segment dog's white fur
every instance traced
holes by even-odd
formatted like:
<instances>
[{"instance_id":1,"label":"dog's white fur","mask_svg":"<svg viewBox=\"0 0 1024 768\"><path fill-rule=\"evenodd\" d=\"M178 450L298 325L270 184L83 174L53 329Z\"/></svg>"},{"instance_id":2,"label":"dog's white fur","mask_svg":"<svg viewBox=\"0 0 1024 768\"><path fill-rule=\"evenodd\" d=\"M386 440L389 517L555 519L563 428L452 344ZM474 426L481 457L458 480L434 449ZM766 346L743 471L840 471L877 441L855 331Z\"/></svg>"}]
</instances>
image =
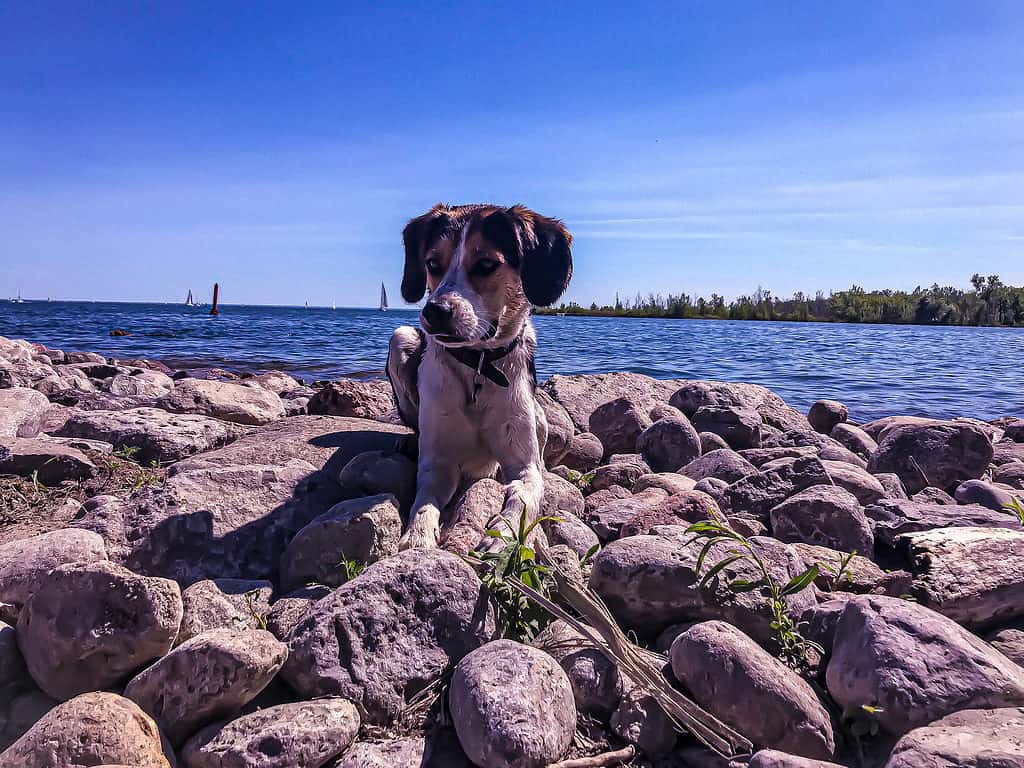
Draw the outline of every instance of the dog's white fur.
<instances>
[{"instance_id":1,"label":"dog's white fur","mask_svg":"<svg viewBox=\"0 0 1024 768\"><path fill-rule=\"evenodd\" d=\"M418 429L417 491L401 548L434 547L440 541L442 513L459 490L480 479L497 476L506 486L502 517L514 526L524 512L537 516L543 496L543 451L547 435L547 424L543 410L534 397L535 377L532 363L537 337L529 317L530 301L513 301L502 307L500 317L489 316L464 267L466 239L471 220L463 225L451 262L429 297L431 301L443 300L455 307L452 337L442 341L428 333L423 337L418 330L406 325L395 330L389 346L388 372L403 421ZM482 350L504 347L517 338L522 338L507 355L492 362L508 378L507 389L487 379L476 379L480 390L473 400L475 371L446 351L445 346Z\"/></svg>"}]
</instances>

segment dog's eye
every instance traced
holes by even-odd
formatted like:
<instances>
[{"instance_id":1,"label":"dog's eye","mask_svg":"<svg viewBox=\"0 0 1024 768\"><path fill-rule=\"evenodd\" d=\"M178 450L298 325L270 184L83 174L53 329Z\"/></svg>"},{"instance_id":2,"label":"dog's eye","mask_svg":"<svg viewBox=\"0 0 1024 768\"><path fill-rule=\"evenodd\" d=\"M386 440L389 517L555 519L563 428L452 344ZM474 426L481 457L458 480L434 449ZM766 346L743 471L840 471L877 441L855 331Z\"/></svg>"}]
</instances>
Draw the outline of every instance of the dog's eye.
<instances>
[{"instance_id":1,"label":"dog's eye","mask_svg":"<svg viewBox=\"0 0 1024 768\"><path fill-rule=\"evenodd\" d=\"M433 275L438 275L443 272L443 268L439 260L435 258L428 258L426 261L426 269Z\"/></svg>"},{"instance_id":2,"label":"dog's eye","mask_svg":"<svg viewBox=\"0 0 1024 768\"><path fill-rule=\"evenodd\" d=\"M483 258L476 262L473 268L474 272L480 275L488 275L494 272L498 268L499 264L496 260L488 258Z\"/></svg>"}]
</instances>

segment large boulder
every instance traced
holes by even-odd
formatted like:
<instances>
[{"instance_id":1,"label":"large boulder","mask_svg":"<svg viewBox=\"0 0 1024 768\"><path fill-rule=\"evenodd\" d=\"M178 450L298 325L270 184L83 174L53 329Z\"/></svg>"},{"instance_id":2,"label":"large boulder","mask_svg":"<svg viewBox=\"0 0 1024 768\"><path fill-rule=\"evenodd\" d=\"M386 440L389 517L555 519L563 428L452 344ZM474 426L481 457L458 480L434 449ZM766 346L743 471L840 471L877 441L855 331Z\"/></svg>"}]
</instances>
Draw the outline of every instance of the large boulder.
<instances>
[{"instance_id":1,"label":"large boulder","mask_svg":"<svg viewBox=\"0 0 1024 768\"><path fill-rule=\"evenodd\" d=\"M97 467L82 451L52 439L34 439L14 438L0 446L0 475L18 475L24 477L34 477L36 481L46 486L56 485L66 480L81 480L94 476Z\"/></svg>"},{"instance_id":2,"label":"large boulder","mask_svg":"<svg viewBox=\"0 0 1024 768\"><path fill-rule=\"evenodd\" d=\"M700 439L696 431L686 418L680 414L676 416L667 416L656 421L644 430L639 436L636 443L637 449L654 472L674 472L699 457L701 452Z\"/></svg>"},{"instance_id":3,"label":"large boulder","mask_svg":"<svg viewBox=\"0 0 1024 768\"><path fill-rule=\"evenodd\" d=\"M726 515L737 513L753 517L767 524L771 509L789 497L807 488L817 485L832 485L822 462L812 456L803 457L782 459L773 465L764 465L759 472L742 477L723 491L720 502Z\"/></svg>"},{"instance_id":4,"label":"large boulder","mask_svg":"<svg viewBox=\"0 0 1024 768\"><path fill-rule=\"evenodd\" d=\"M394 451L370 451L357 455L344 466L338 475L338 480L344 499L354 499L382 494L393 494L403 515L408 515L415 498L417 469L416 462L405 455Z\"/></svg>"},{"instance_id":5,"label":"large boulder","mask_svg":"<svg viewBox=\"0 0 1024 768\"><path fill-rule=\"evenodd\" d=\"M734 561L703 587L698 586L700 576L694 571L704 542L690 536L638 535L621 539L608 545L594 557L589 584L602 598L619 621L643 637L653 637L671 624L689 621L720 619L734 624L761 643L774 644L770 623L774 620L767 599L758 591L734 593L727 583L736 578L755 580L761 575L749 561ZM754 537L751 541L777 583L785 584L805 570L799 556L788 546L767 537ZM817 601L811 588L785 597L789 610L797 616ZM705 558L702 574L727 556L729 547L716 547Z\"/></svg>"},{"instance_id":6,"label":"large boulder","mask_svg":"<svg viewBox=\"0 0 1024 768\"><path fill-rule=\"evenodd\" d=\"M1002 529L955 527L908 534L899 538L896 544L908 552L915 578L912 594L922 604L970 628L982 628L1024 617L1024 532Z\"/></svg>"},{"instance_id":7,"label":"large boulder","mask_svg":"<svg viewBox=\"0 0 1024 768\"><path fill-rule=\"evenodd\" d=\"M29 672L42 690L55 699L66 700L85 692L113 687L125 681L142 666L166 653L172 646L182 618L181 590L174 581L140 576L107 561L60 566L50 573L24 605L17 626L19 644Z\"/></svg>"},{"instance_id":8,"label":"large boulder","mask_svg":"<svg viewBox=\"0 0 1024 768\"><path fill-rule=\"evenodd\" d=\"M571 684L565 672L553 658L539 650L508 640L496 640L468 654L456 667L449 688L449 704L460 743L467 756L480 768L542 768L560 759L572 743L577 714Z\"/></svg>"},{"instance_id":9,"label":"large boulder","mask_svg":"<svg viewBox=\"0 0 1024 768\"><path fill-rule=\"evenodd\" d=\"M74 525L99 533L105 541L111 558L135 571L172 578L185 585L204 579L233 578L277 579L280 558L288 542L299 530L340 500L340 489L330 477L299 458L282 465L201 466L172 474L162 486L140 490L127 500L98 496L85 504L85 513Z\"/></svg>"},{"instance_id":10,"label":"large boulder","mask_svg":"<svg viewBox=\"0 0 1024 768\"><path fill-rule=\"evenodd\" d=\"M338 586L347 580L344 563L351 560L364 565L373 563L397 553L402 524L397 500L391 493L340 502L316 518L299 531L288 545L281 560L281 588L290 591L310 582Z\"/></svg>"},{"instance_id":11,"label":"large boulder","mask_svg":"<svg viewBox=\"0 0 1024 768\"><path fill-rule=\"evenodd\" d=\"M123 765L135 768L171 768L172 764L165 755L157 726L151 718L131 701L113 693L92 692L83 694L52 709L15 743L0 755L0 768L80 768L84 766Z\"/></svg>"},{"instance_id":12,"label":"large boulder","mask_svg":"<svg viewBox=\"0 0 1024 768\"><path fill-rule=\"evenodd\" d=\"M395 404L391 386L387 381L377 380L358 380L346 379L329 383L323 387L310 399L307 407L310 414L351 417L374 420L385 420L395 412Z\"/></svg>"},{"instance_id":13,"label":"large boulder","mask_svg":"<svg viewBox=\"0 0 1024 768\"><path fill-rule=\"evenodd\" d=\"M841 487L855 496L861 505L871 504L887 496L887 491L879 479L862 468L846 462L824 460L822 462L830 479L834 485Z\"/></svg>"},{"instance_id":14,"label":"large boulder","mask_svg":"<svg viewBox=\"0 0 1024 768\"><path fill-rule=\"evenodd\" d=\"M339 698L324 698L313 701L281 704L257 711L224 724L216 723L201 730L186 743L180 754L187 768L320 768L345 751L354 740L360 725L358 713L349 701Z\"/></svg>"},{"instance_id":15,"label":"large boulder","mask_svg":"<svg viewBox=\"0 0 1024 768\"><path fill-rule=\"evenodd\" d=\"M134 459L143 464L154 462L169 463L226 444L240 435L243 431L239 426L198 414L175 414L156 408L134 408L121 411L95 410L88 411L74 410L63 426L54 433L59 436L84 438L105 441L115 446L135 449Z\"/></svg>"},{"instance_id":16,"label":"large boulder","mask_svg":"<svg viewBox=\"0 0 1024 768\"><path fill-rule=\"evenodd\" d=\"M284 418L285 410L278 394L257 386L246 386L229 382L187 378L178 381L174 389L157 402L160 408L177 413L199 414L238 424L256 426Z\"/></svg>"},{"instance_id":17,"label":"large boulder","mask_svg":"<svg viewBox=\"0 0 1024 768\"><path fill-rule=\"evenodd\" d=\"M216 629L195 637L182 644L134 677L125 688L124 695L135 702L155 719L174 745L180 745L199 728L217 719L230 717L255 698L274 678L287 656L287 647L265 630Z\"/></svg>"},{"instance_id":18,"label":"large boulder","mask_svg":"<svg viewBox=\"0 0 1024 768\"><path fill-rule=\"evenodd\" d=\"M720 621L698 623L678 635L671 645L670 656L673 674L693 696L695 701L725 723L739 730L757 745L783 750L804 757L827 759L834 755L836 743L828 711L807 682L733 626Z\"/></svg>"},{"instance_id":19,"label":"large boulder","mask_svg":"<svg viewBox=\"0 0 1024 768\"><path fill-rule=\"evenodd\" d=\"M819 400L812 404L807 417L810 424L815 431L828 436L836 426L847 421L848 415L848 408L840 402L833 400Z\"/></svg>"},{"instance_id":20,"label":"large boulder","mask_svg":"<svg viewBox=\"0 0 1024 768\"><path fill-rule=\"evenodd\" d=\"M925 503L903 499L882 499L864 509L866 516L873 521L876 542L882 542L889 546L893 546L898 535L940 528L955 527L1007 528L1013 530L1023 530L1017 518L1005 512L998 512L979 505L952 505Z\"/></svg>"},{"instance_id":21,"label":"large boulder","mask_svg":"<svg viewBox=\"0 0 1024 768\"><path fill-rule=\"evenodd\" d=\"M293 629L289 639L290 657L281 675L302 696L342 695L354 702L368 722L383 723L394 720L409 698L447 672L467 653L495 637L495 613L474 570L456 555L440 550L409 550L369 566L364 572L313 605L306 616Z\"/></svg>"},{"instance_id":22,"label":"large boulder","mask_svg":"<svg viewBox=\"0 0 1024 768\"><path fill-rule=\"evenodd\" d=\"M602 652L564 621L556 620L534 638L533 645L551 655L560 665L567 675L571 685L577 709L604 720L610 717L623 693L624 683L617 666Z\"/></svg>"},{"instance_id":23,"label":"large boulder","mask_svg":"<svg viewBox=\"0 0 1024 768\"><path fill-rule=\"evenodd\" d=\"M183 616L175 643L180 644L207 631L224 628L237 629L262 629L270 609L270 600L273 590L271 582L264 580L230 579L197 581L182 592Z\"/></svg>"},{"instance_id":24,"label":"large boulder","mask_svg":"<svg viewBox=\"0 0 1024 768\"><path fill-rule=\"evenodd\" d=\"M543 384L543 389L566 409L578 430L587 431L591 415L599 406L621 397L629 398L642 407L645 413L660 403L666 403L682 382L657 380L641 374L625 372L616 373L566 376L555 375Z\"/></svg>"},{"instance_id":25,"label":"large boulder","mask_svg":"<svg viewBox=\"0 0 1024 768\"><path fill-rule=\"evenodd\" d=\"M898 740L884 768L1021 768L1024 764L1024 707L992 709L969 709L954 713L911 731Z\"/></svg>"},{"instance_id":26,"label":"large boulder","mask_svg":"<svg viewBox=\"0 0 1024 768\"><path fill-rule=\"evenodd\" d=\"M72 563L85 563L106 560L107 554L103 539L95 533L74 529L59 529L32 537L0 544L0 618L15 624L22 606L40 586L52 570L62 565Z\"/></svg>"},{"instance_id":27,"label":"large boulder","mask_svg":"<svg viewBox=\"0 0 1024 768\"><path fill-rule=\"evenodd\" d=\"M572 437L565 452L559 459L559 464L563 465L572 470L583 473L592 471L600 464L605 452L603 446L597 436L589 432L583 432Z\"/></svg>"},{"instance_id":28,"label":"large boulder","mask_svg":"<svg viewBox=\"0 0 1024 768\"><path fill-rule=\"evenodd\" d=\"M854 551L869 557L873 556L874 542L872 527L856 497L848 491L838 486L818 485L806 489L788 498L773 508L770 513L771 527L774 536L784 542L801 542L829 547L833 549L850 552Z\"/></svg>"},{"instance_id":29,"label":"large boulder","mask_svg":"<svg viewBox=\"0 0 1024 768\"><path fill-rule=\"evenodd\" d=\"M1024 494L1014 493L1010 490L981 480L969 480L960 484L956 489L954 497L958 504L978 504L1000 512L1008 512L1015 500L1020 504L1024 504Z\"/></svg>"},{"instance_id":30,"label":"large boulder","mask_svg":"<svg viewBox=\"0 0 1024 768\"><path fill-rule=\"evenodd\" d=\"M694 428L702 432L709 432L719 435L734 449L745 449L758 448L761 444L761 432L762 420L760 414L755 409L732 406L702 406L691 417Z\"/></svg>"},{"instance_id":31,"label":"large boulder","mask_svg":"<svg viewBox=\"0 0 1024 768\"><path fill-rule=\"evenodd\" d=\"M837 423L829 434L832 438L849 450L866 460L878 449L877 443L867 432L856 426L846 423Z\"/></svg>"},{"instance_id":32,"label":"large boulder","mask_svg":"<svg viewBox=\"0 0 1024 768\"><path fill-rule=\"evenodd\" d=\"M159 398L171 392L174 387L174 381L166 374L158 371L148 370L139 370L128 374L118 373L112 377L107 386L108 391L112 394L122 396L134 396L150 398Z\"/></svg>"},{"instance_id":33,"label":"large boulder","mask_svg":"<svg viewBox=\"0 0 1024 768\"><path fill-rule=\"evenodd\" d=\"M39 434L46 412L50 407L50 403L46 396L32 389L21 387L0 389L0 439L21 437L30 438Z\"/></svg>"},{"instance_id":34,"label":"large boulder","mask_svg":"<svg viewBox=\"0 0 1024 768\"><path fill-rule=\"evenodd\" d=\"M826 679L830 694L841 707L852 710L866 705L877 708L875 718L882 729L897 736L959 710L1024 705L1024 670L955 622L923 606L897 598L878 596L858 596L848 601L836 628Z\"/></svg>"},{"instance_id":35,"label":"large boulder","mask_svg":"<svg viewBox=\"0 0 1024 768\"><path fill-rule=\"evenodd\" d=\"M714 450L706 453L678 470L680 474L698 481L709 477L719 479L729 483L735 482L748 475L757 474L757 468L739 454L727 448Z\"/></svg>"},{"instance_id":36,"label":"large boulder","mask_svg":"<svg viewBox=\"0 0 1024 768\"><path fill-rule=\"evenodd\" d=\"M722 519L723 517L715 499L706 493L696 490L690 490L670 495L662 499L652 506L641 509L630 517L621 528L619 536L624 537L648 533L656 526L667 525L680 525L685 527L691 524L711 519Z\"/></svg>"},{"instance_id":37,"label":"large boulder","mask_svg":"<svg viewBox=\"0 0 1024 768\"><path fill-rule=\"evenodd\" d=\"M597 407L590 415L589 431L597 437L603 446L606 458L614 454L630 454L636 452L639 437L653 423L649 415L647 404L625 397L620 397Z\"/></svg>"},{"instance_id":38,"label":"large boulder","mask_svg":"<svg viewBox=\"0 0 1024 768\"><path fill-rule=\"evenodd\" d=\"M715 381L693 380L678 382L668 402L685 414L692 415L701 407L710 406L726 406L747 408L756 410L767 407L784 407L785 403L777 394L760 385Z\"/></svg>"},{"instance_id":39,"label":"large boulder","mask_svg":"<svg viewBox=\"0 0 1024 768\"><path fill-rule=\"evenodd\" d=\"M935 486L951 492L964 480L980 478L993 459L993 447L989 438L981 428L972 424L960 422L935 422L922 424L908 424L891 428L883 432L876 451L871 456L868 469L872 472L893 472L899 476L909 494L914 494L928 486Z\"/></svg>"}]
</instances>

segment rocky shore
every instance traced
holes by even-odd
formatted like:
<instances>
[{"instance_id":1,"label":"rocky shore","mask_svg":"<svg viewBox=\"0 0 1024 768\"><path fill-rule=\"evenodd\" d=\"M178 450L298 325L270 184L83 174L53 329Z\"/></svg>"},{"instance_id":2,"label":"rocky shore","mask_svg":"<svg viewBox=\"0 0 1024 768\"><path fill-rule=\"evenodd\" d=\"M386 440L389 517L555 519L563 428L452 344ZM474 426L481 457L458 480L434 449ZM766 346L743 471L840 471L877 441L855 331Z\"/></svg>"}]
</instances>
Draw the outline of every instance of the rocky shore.
<instances>
[{"instance_id":1,"label":"rocky shore","mask_svg":"<svg viewBox=\"0 0 1024 768\"><path fill-rule=\"evenodd\" d=\"M551 377L537 392L550 426L538 547L606 604L617 624L661 666L666 681L753 744L752 756L726 760L674 725L654 692L561 619L510 638L504 604L482 581L479 560L466 556L495 542L486 529L502 505L503 489L495 480L478 481L453 502L440 549L400 552L397 544L415 489L415 464L401 448L409 431L396 420L387 382L354 380L307 385L279 371L243 377L219 370L173 371L156 361L112 359L0 338L0 767L293 768L539 767L594 757L593 765L774 768L1024 766L1024 526L1024 418L931 420L899 415L854 425L842 403L822 399L803 415L761 386L707 381L662 381L631 373Z\"/></svg>"}]
</instances>

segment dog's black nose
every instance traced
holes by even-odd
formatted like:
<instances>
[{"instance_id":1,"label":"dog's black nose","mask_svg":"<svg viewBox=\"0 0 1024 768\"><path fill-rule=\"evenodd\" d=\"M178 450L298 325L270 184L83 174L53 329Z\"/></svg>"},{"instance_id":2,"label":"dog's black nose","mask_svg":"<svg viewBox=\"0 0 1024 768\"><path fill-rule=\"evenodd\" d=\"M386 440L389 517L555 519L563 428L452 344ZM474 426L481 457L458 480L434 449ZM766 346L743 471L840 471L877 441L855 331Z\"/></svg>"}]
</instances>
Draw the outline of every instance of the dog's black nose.
<instances>
[{"instance_id":1,"label":"dog's black nose","mask_svg":"<svg viewBox=\"0 0 1024 768\"><path fill-rule=\"evenodd\" d=\"M453 313L452 308L448 303L444 303L432 301L428 301L425 305L422 311L422 319L425 330L431 333L435 333L451 330L451 326Z\"/></svg>"}]
</instances>

